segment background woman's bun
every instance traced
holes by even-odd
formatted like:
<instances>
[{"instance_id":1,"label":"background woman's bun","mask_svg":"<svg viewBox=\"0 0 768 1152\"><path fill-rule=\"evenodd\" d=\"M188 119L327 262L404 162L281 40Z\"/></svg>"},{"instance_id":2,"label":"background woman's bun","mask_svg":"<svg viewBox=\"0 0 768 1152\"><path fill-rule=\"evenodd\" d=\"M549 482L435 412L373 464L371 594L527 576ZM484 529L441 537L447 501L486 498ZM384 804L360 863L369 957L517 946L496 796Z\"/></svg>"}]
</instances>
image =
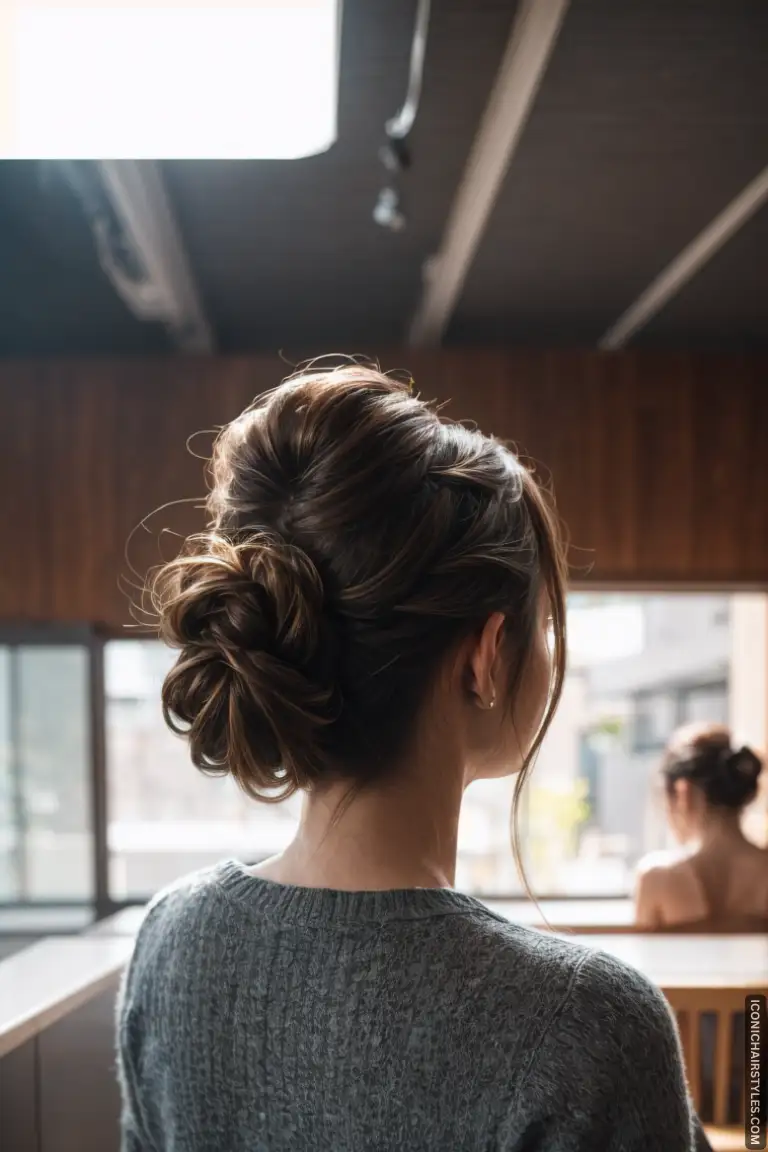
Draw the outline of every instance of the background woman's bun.
<instances>
[{"instance_id":1,"label":"background woman's bun","mask_svg":"<svg viewBox=\"0 0 768 1152\"><path fill-rule=\"evenodd\" d=\"M245 790L259 797L276 789L280 798L311 784L312 778L324 771L323 730L335 720L340 706L333 673L332 647L323 612L323 587L315 566L301 550L284 542L275 535L257 531L242 543L234 543L215 533L190 540L186 554L162 568L153 583L153 599L160 618L160 638L182 651L163 688L162 699L166 721L174 731L188 736L193 762L203 770L234 773Z\"/></svg>"},{"instance_id":2,"label":"background woman's bun","mask_svg":"<svg viewBox=\"0 0 768 1152\"><path fill-rule=\"evenodd\" d=\"M757 782L762 766L760 759L747 746L735 750L729 749L723 752L712 772L701 782L711 803L722 806L734 808L741 808L753 800L757 790Z\"/></svg>"},{"instance_id":3,"label":"background woman's bun","mask_svg":"<svg viewBox=\"0 0 768 1152\"><path fill-rule=\"evenodd\" d=\"M689 779L702 790L708 802L714 806L736 809L740 809L750 803L757 794L758 778L762 768L762 760L747 746L732 747L730 729L721 725L696 725L679 730L670 741L663 769L668 782L672 783L678 779Z\"/></svg>"}]
</instances>

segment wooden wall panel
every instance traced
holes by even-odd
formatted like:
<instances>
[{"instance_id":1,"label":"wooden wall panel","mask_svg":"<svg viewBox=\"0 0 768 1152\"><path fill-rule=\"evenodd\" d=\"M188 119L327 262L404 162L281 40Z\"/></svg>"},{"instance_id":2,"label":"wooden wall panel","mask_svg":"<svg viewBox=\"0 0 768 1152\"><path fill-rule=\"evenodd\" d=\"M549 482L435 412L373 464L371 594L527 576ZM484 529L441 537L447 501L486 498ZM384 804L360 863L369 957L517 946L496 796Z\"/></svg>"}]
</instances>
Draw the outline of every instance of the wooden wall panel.
<instances>
[{"instance_id":1,"label":"wooden wall panel","mask_svg":"<svg viewBox=\"0 0 768 1152\"><path fill-rule=\"evenodd\" d=\"M116 1071L115 1038L116 1003L118 984L117 979L111 988L42 1032L38 1039L40 1152L119 1152L120 1095Z\"/></svg>"},{"instance_id":2,"label":"wooden wall panel","mask_svg":"<svg viewBox=\"0 0 768 1152\"><path fill-rule=\"evenodd\" d=\"M5 1055L0 1061L0 1152L40 1152L40 1141L38 1107L38 1075L36 1042L33 1038Z\"/></svg>"},{"instance_id":3,"label":"wooden wall panel","mask_svg":"<svg viewBox=\"0 0 768 1152\"><path fill-rule=\"evenodd\" d=\"M409 367L421 394L450 402L448 413L512 441L551 472L561 512L571 534L574 575L596 583L768 584L768 364L766 360L667 354L454 350L427 353L402 351L380 357L384 367ZM9 363L0 366L0 619L96 621L116 626L129 620L127 601L117 586L125 570L124 547L131 530L161 505L203 496L202 464L185 450L187 437L230 420L254 395L278 382L288 370L277 358ZM202 525L202 513L191 504L178 504L154 515L132 541L130 555L139 571L159 558L159 529L185 532ZM205 451L213 433L195 438L195 450Z\"/></svg>"}]
</instances>

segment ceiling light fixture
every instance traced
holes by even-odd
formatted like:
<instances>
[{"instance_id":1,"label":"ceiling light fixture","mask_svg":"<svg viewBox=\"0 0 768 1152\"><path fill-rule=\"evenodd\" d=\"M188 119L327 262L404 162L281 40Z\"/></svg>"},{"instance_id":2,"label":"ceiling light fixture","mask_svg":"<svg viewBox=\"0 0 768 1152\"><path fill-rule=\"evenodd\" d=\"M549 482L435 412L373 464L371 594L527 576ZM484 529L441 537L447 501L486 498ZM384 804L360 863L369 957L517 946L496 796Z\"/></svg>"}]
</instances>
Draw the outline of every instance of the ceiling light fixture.
<instances>
[{"instance_id":1,"label":"ceiling light fixture","mask_svg":"<svg viewBox=\"0 0 768 1152\"><path fill-rule=\"evenodd\" d=\"M336 139L339 60L340 0L285 0L281 3L242 2L216 8L172 2L156 6L147 1L96 0L79 6L16 0L2 13L6 66L0 70L0 156L10 158L69 159L186 159L297 159L326 151Z\"/></svg>"},{"instance_id":2,"label":"ceiling light fixture","mask_svg":"<svg viewBox=\"0 0 768 1152\"><path fill-rule=\"evenodd\" d=\"M400 196L395 188L386 187L381 190L373 211L373 218L376 223L394 232L402 231L405 226L406 221L400 207Z\"/></svg>"}]
</instances>

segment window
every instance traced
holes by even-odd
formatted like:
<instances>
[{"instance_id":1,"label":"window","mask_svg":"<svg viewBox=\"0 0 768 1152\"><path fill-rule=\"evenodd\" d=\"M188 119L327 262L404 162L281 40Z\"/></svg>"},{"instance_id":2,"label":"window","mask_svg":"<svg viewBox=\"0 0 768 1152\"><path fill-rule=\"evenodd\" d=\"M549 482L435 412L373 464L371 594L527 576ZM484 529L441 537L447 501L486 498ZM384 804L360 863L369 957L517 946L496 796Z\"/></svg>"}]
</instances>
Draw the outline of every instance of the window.
<instances>
[{"instance_id":1,"label":"window","mask_svg":"<svg viewBox=\"0 0 768 1152\"><path fill-rule=\"evenodd\" d=\"M723 681L717 684L693 687L684 693L681 705L681 720L685 723L694 723L703 722L727 724L729 718L727 681Z\"/></svg>"},{"instance_id":2,"label":"window","mask_svg":"<svg viewBox=\"0 0 768 1152\"><path fill-rule=\"evenodd\" d=\"M684 723L705 721L729 723L741 737L763 748L765 740L766 646L766 597L749 595L578 593L569 597L569 667L560 708L525 789L521 825L523 853L530 882L538 896L624 896L631 891L636 864L643 854L670 844L658 776L661 753L673 729ZM522 891L509 851L509 816L513 786L512 781L488 781L471 785L466 796L460 832L459 886L491 895ZM747 813L750 833L761 841L765 834L765 818Z\"/></svg>"},{"instance_id":3,"label":"window","mask_svg":"<svg viewBox=\"0 0 768 1152\"><path fill-rule=\"evenodd\" d=\"M87 643L20 642L0 643L0 902L15 903L87 902L94 898L93 839L91 825L90 651Z\"/></svg>"},{"instance_id":4,"label":"window","mask_svg":"<svg viewBox=\"0 0 768 1152\"><path fill-rule=\"evenodd\" d=\"M677 725L680 712L680 694L671 689L659 692L639 692L635 699L633 744L636 751L649 750L660 751L664 746L669 735Z\"/></svg>"},{"instance_id":5,"label":"window","mask_svg":"<svg viewBox=\"0 0 768 1152\"><path fill-rule=\"evenodd\" d=\"M756 682L748 661L766 656L765 598L733 595L576 593L569 598L570 663L561 705L525 790L521 814L521 836L528 875L538 896L623 895L630 891L638 857L667 843L668 836L657 784L660 753L674 727L690 720L726 721L743 730L741 707L748 693L733 693L734 672L750 691ZM105 669L111 897L119 900L143 898L183 873L232 855L253 863L281 849L296 830L300 799L280 805L261 805L245 797L230 780L205 777L190 765L185 742L167 731L160 712L160 685L174 655L152 640L118 640L105 645ZM457 886L487 895L523 892L509 843L513 779L480 781L469 787L461 815ZM763 621L758 628L743 617L751 602ZM765 732L745 731L743 736L761 746ZM761 702L759 723L764 723L764 694L754 694Z\"/></svg>"},{"instance_id":6,"label":"window","mask_svg":"<svg viewBox=\"0 0 768 1152\"><path fill-rule=\"evenodd\" d=\"M105 644L105 677L109 823L108 830L110 894L114 900L142 899L179 876L232 855L251 863L263 859L286 846L295 831L300 803L298 796L279 805L262 805L244 796L231 779L205 776L190 763L186 742L172 734L165 725L160 706L161 684L176 655L153 640L118 640Z\"/></svg>"}]
</instances>

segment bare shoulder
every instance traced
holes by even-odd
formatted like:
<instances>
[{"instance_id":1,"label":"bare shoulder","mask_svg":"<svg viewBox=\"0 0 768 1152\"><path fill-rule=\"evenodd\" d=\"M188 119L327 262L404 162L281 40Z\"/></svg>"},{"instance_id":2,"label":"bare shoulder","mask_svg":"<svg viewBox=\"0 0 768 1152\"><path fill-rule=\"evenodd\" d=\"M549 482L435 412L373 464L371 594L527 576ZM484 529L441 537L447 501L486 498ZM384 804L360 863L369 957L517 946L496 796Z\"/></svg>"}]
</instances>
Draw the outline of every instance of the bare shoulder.
<instances>
[{"instance_id":1,"label":"bare shoulder","mask_svg":"<svg viewBox=\"0 0 768 1152\"><path fill-rule=\"evenodd\" d=\"M635 920L639 927L653 929L669 923L697 918L706 915L700 885L697 880L690 853L683 851L660 854L655 853L642 860L637 873L635 895Z\"/></svg>"},{"instance_id":2,"label":"bare shoulder","mask_svg":"<svg viewBox=\"0 0 768 1152\"><path fill-rule=\"evenodd\" d=\"M727 864L731 869L736 869L739 874L748 875L755 878L755 882L768 881L768 848L757 845L752 841L744 839L731 854Z\"/></svg>"},{"instance_id":3,"label":"bare shoulder","mask_svg":"<svg viewBox=\"0 0 768 1152\"><path fill-rule=\"evenodd\" d=\"M689 863L691 856L690 852L682 848L655 851L649 853L641 859L637 866L637 874L638 878L651 875L676 873L685 871Z\"/></svg>"}]
</instances>

